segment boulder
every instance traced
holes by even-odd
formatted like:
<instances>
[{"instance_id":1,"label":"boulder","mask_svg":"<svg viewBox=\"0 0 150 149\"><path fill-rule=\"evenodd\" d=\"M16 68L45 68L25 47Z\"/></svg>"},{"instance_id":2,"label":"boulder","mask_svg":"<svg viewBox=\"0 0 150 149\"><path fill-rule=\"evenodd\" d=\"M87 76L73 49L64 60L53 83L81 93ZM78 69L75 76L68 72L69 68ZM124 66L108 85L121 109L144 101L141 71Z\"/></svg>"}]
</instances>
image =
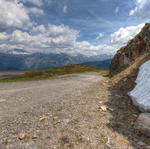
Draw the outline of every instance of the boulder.
<instances>
[{"instance_id":1,"label":"boulder","mask_svg":"<svg viewBox=\"0 0 150 149\"><path fill-rule=\"evenodd\" d=\"M148 136L150 136L150 113L144 113L140 114L140 115L137 120L135 124L135 129Z\"/></svg>"},{"instance_id":2,"label":"boulder","mask_svg":"<svg viewBox=\"0 0 150 149\"><path fill-rule=\"evenodd\" d=\"M131 98L133 102L133 104L137 107L138 107L139 110L143 112L150 112L150 60L145 63L139 68L139 72L137 78L135 82L136 82L136 85L134 89L130 92L128 94Z\"/></svg>"}]
</instances>

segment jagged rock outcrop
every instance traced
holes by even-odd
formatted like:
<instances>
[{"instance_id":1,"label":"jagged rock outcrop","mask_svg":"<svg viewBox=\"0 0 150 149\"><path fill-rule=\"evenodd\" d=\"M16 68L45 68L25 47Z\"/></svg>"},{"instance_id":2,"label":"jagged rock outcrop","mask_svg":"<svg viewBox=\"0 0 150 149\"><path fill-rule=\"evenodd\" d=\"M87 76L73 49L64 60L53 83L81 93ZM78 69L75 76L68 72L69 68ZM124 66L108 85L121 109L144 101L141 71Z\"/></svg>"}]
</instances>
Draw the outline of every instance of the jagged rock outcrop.
<instances>
[{"instance_id":1,"label":"jagged rock outcrop","mask_svg":"<svg viewBox=\"0 0 150 149\"><path fill-rule=\"evenodd\" d=\"M110 65L110 75L112 76L120 72L132 64L136 59L137 58L143 54L147 52L150 52L150 23L146 23L144 27L142 29L140 33L135 36L131 41L129 41L127 45L123 47L119 50L118 51L114 57Z\"/></svg>"}]
</instances>

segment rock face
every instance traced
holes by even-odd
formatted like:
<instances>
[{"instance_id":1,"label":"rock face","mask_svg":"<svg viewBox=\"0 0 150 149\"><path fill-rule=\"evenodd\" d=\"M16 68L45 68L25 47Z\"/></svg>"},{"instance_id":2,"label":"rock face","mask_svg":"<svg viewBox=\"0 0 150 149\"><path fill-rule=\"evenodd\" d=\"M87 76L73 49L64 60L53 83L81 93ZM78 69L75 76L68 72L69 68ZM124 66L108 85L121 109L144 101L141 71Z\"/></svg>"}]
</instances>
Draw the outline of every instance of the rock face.
<instances>
[{"instance_id":1,"label":"rock face","mask_svg":"<svg viewBox=\"0 0 150 149\"><path fill-rule=\"evenodd\" d=\"M150 113L144 113L140 114L140 115L137 120L135 124L135 129L136 129L142 133L148 135L146 136L150 136Z\"/></svg>"},{"instance_id":2,"label":"rock face","mask_svg":"<svg viewBox=\"0 0 150 149\"><path fill-rule=\"evenodd\" d=\"M133 39L125 46L120 49L114 57L110 65L110 73L112 76L120 72L132 64L135 60L137 58L143 54L150 51L150 23L146 23L145 25L139 34Z\"/></svg>"}]
</instances>

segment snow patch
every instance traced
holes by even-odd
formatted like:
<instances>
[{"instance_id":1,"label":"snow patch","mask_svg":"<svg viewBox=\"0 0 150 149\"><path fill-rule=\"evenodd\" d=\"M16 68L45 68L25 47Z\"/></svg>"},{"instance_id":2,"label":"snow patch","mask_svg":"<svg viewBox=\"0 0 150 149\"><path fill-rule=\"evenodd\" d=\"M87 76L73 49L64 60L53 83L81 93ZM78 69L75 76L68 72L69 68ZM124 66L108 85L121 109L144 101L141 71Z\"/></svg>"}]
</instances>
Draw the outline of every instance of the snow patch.
<instances>
[{"instance_id":1,"label":"snow patch","mask_svg":"<svg viewBox=\"0 0 150 149\"><path fill-rule=\"evenodd\" d=\"M136 85L134 89L130 92L128 94L131 98L133 102L134 105L138 107L140 111L145 112L150 112L150 60L149 60L140 67L139 72L137 78L135 82L136 82Z\"/></svg>"}]
</instances>

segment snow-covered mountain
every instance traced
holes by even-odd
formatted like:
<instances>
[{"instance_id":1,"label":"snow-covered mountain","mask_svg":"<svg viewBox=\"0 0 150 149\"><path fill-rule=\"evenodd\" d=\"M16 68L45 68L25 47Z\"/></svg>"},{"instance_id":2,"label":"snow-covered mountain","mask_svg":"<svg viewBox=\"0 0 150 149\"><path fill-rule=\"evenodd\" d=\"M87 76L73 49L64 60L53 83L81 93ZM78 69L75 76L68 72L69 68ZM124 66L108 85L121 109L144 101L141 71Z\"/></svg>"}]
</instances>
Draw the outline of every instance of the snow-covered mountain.
<instances>
[{"instance_id":1,"label":"snow-covered mountain","mask_svg":"<svg viewBox=\"0 0 150 149\"><path fill-rule=\"evenodd\" d=\"M22 49L13 49L15 50L11 50L7 51L8 54L17 55L27 55L32 54Z\"/></svg>"},{"instance_id":2,"label":"snow-covered mountain","mask_svg":"<svg viewBox=\"0 0 150 149\"><path fill-rule=\"evenodd\" d=\"M4 70L13 69L18 70L37 69L44 69L52 67L62 66L70 64L78 64L86 62L101 61L103 61L111 58L113 56L108 55L107 57L107 55L87 56L80 54L74 55L69 55L65 53L56 54L52 53L30 53L24 50L18 49L13 49L15 50L8 51L4 53L0 53L0 70ZM108 63L103 65L105 66L109 64Z\"/></svg>"}]
</instances>

